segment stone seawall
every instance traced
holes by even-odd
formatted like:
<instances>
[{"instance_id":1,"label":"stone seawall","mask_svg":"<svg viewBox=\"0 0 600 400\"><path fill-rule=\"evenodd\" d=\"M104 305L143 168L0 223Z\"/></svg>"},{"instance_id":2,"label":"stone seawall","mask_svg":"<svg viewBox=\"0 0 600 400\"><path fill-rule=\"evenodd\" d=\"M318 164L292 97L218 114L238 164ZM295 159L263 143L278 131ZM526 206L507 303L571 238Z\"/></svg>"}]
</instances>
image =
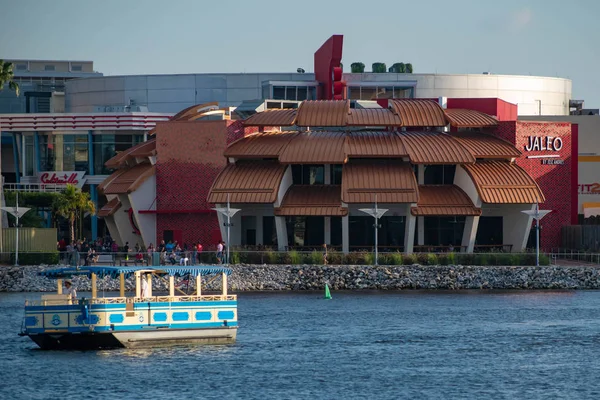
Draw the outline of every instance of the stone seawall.
<instances>
[{"instance_id":1,"label":"stone seawall","mask_svg":"<svg viewBox=\"0 0 600 400\"><path fill-rule=\"evenodd\" d=\"M233 274L229 277L230 291L239 291L321 290L327 282L333 290L366 290L370 289L385 290L433 289L455 290L474 289L600 289L600 266L570 267L549 266L543 267L453 266L325 266L303 265L235 265ZM56 291L56 281L36 275L40 271L54 267L42 266L25 266L15 267L1 266L0 271L0 291ZM118 290L118 280L98 279L98 292ZM75 287L80 291L90 291L89 279L82 277L73 278ZM155 280L155 290L167 290L166 282ZM127 280L127 290L133 289L133 278Z\"/></svg>"}]
</instances>

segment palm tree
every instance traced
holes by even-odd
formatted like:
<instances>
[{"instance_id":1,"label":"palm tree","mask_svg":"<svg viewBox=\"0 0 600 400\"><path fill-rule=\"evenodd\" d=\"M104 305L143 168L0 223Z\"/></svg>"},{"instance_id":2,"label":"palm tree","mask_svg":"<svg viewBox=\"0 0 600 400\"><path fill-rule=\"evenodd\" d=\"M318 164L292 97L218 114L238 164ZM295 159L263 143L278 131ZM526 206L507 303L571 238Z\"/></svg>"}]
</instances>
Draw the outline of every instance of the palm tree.
<instances>
[{"instance_id":1,"label":"palm tree","mask_svg":"<svg viewBox=\"0 0 600 400\"><path fill-rule=\"evenodd\" d=\"M8 83L10 89L14 91L17 97L20 93L19 85L13 80L14 75L13 70L13 64L10 62L6 62L0 58L0 90L3 90L4 84Z\"/></svg>"},{"instance_id":2,"label":"palm tree","mask_svg":"<svg viewBox=\"0 0 600 400\"><path fill-rule=\"evenodd\" d=\"M75 240L75 221L78 215L82 212L88 212L93 215L96 213L96 209L95 205L91 200L88 193L85 193L73 185L69 184L61 194L54 199L52 206L53 212L62 217L68 219L70 227L70 233L71 241Z\"/></svg>"}]
</instances>

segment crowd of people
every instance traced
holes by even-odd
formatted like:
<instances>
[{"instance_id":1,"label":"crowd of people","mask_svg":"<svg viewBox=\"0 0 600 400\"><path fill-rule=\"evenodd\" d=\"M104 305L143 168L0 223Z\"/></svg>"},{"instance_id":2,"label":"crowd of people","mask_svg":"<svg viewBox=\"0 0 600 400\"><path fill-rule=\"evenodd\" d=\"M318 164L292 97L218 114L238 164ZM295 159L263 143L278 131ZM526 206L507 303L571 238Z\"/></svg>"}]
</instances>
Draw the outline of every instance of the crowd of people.
<instances>
[{"instance_id":1,"label":"crowd of people","mask_svg":"<svg viewBox=\"0 0 600 400\"><path fill-rule=\"evenodd\" d=\"M158 263L162 265L195 265L201 263L201 256L204 249L202 244L198 242L191 245L185 244L181 245L176 240L168 241L163 240L156 247L151 243L146 247L137 243L132 248L127 241L122 247L108 235L103 238L99 237L95 241L83 239L70 242L62 238L57 244L63 263L75 266L89 266L97 262L100 254L112 254L135 264L150 265ZM219 264L226 263L226 247L224 241L220 241L217 246L216 259Z\"/></svg>"}]
</instances>

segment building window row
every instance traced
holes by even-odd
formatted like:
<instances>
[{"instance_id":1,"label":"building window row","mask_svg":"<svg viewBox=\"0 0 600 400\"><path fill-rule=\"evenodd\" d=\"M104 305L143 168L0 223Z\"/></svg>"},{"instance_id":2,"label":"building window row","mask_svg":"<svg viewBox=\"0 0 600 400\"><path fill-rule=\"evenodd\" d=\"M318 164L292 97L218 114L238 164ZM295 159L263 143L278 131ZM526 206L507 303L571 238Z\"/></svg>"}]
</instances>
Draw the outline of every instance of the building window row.
<instances>
[{"instance_id":1,"label":"building window row","mask_svg":"<svg viewBox=\"0 0 600 400\"><path fill-rule=\"evenodd\" d=\"M410 98L414 97L414 87L378 86L350 86L348 89L348 98L352 100L368 100L400 98Z\"/></svg>"},{"instance_id":2,"label":"building window row","mask_svg":"<svg viewBox=\"0 0 600 400\"><path fill-rule=\"evenodd\" d=\"M316 86L272 86L271 89L270 98L277 100L291 100L295 101L314 100L316 99Z\"/></svg>"},{"instance_id":3,"label":"building window row","mask_svg":"<svg viewBox=\"0 0 600 400\"><path fill-rule=\"evenodd\" d=\"M56 134L50 135L39 135L39 171L84 171L89 174L89 146L87 134ZM143 141L143 134L103 134L99 135L93 135L94 175L106 175L113 171L105 167L104 163L120 152L126 150ZM34 176L36 168L35 151L34 146L35 142L32 135L24 136L25 146L25 176Z\"/></svg>"}]
</instances>

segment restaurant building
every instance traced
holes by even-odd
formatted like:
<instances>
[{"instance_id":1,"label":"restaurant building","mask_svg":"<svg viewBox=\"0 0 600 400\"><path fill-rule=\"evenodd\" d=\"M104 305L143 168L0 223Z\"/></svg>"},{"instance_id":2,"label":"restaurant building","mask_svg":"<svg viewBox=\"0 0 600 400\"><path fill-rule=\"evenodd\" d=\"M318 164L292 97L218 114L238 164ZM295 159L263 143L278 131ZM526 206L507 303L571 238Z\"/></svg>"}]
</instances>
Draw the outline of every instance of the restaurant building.
<instances>
[{"instance_id":1,"label":"restaurant building","mask_svg":"<svg viewBox=\"0 0 600 400\"><path fill-rule=\"evenodd\" d=\"M199 242L209 246L226 237L225 221L212 208L229 206L240 210L232 219L230 246L265 246L279 249L320 247L325 243L346 252L374 246L374 219L360 210L375 207L387 210L379 220L378 239L380 250L399 250L407 253L451 248L467 252L487 250L522 251L527 245L533 220L522 212L538 207L554 211L543 222L542 247L559 246L561 226L572 224L577 219L577 170L572 153L576 148L570 123L516 122L516 106L497 99L446 99L432 100L398 99L367 103L343 100L302 101L296 109L269 110L255 114L243 121L233 119L223 110L221 120L211 121L175 116L171 121L157 123L154 138L108 161L120 169L100 185L110 202L101 211L113 235L122 241L152 243L163 239L188 244ZM183 112L199 116L202 105Z\"/></svg>"}]
</instances>

